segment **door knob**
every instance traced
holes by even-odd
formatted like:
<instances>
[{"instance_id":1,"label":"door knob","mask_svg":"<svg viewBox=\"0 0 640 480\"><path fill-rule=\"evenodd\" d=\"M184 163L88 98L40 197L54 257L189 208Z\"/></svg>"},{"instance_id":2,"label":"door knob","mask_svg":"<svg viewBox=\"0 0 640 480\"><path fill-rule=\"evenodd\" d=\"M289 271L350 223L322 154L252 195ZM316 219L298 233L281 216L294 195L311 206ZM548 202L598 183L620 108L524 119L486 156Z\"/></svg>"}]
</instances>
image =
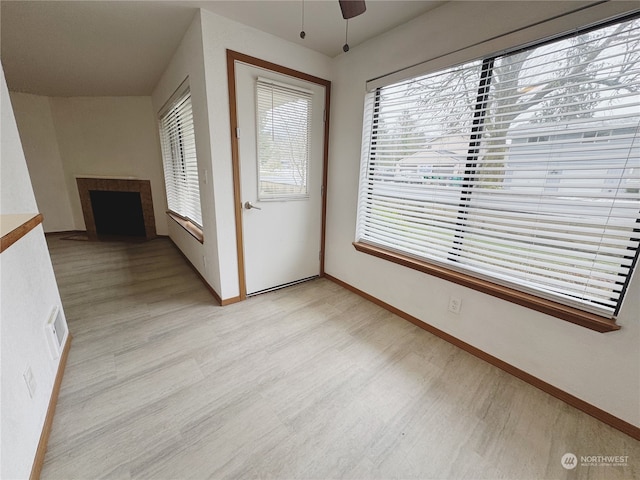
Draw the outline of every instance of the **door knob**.
<instances>
[{"instance_id":1,"label":"door knob","mask_svg":"<svg viewBox=\"0 0 640 480\"><path fill-rule=\"evenodd\" d=\"M250 209L254 209L261 210L261 208L259 207L254 206L251 202L247 201L246 201L244 205L244 208L248 210Z\"/></svg>"}]
</instances>

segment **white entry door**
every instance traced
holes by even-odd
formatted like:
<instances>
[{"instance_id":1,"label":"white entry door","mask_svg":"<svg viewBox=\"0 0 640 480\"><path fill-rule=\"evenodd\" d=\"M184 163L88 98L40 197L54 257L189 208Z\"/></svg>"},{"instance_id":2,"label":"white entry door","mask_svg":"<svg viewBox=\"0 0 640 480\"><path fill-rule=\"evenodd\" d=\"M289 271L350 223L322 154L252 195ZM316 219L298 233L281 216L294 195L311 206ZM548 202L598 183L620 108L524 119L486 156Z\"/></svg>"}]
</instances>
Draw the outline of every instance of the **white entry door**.
<instances>
[{"instance_id":1,"label":"white entry door","mask_svg":"<svg viewBox=\"0 0 640 480\"><path fill-rule=\"evenodd\" d=\"M240 168L245 277L247 295L253 294L316 276L320 273L324 131L324 104L325 92L323 86L242 63L235 62Z\"/></svg>"}]
</instances>

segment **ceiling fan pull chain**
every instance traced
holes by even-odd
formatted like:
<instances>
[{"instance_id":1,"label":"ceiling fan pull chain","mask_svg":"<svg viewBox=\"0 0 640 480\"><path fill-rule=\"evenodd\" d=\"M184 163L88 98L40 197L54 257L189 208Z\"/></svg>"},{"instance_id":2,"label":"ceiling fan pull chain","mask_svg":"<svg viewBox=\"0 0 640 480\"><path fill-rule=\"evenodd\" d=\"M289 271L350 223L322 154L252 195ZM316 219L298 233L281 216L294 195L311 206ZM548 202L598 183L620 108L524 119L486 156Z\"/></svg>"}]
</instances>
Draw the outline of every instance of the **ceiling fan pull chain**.
<instances>
[{"instance_id":1,"label":"ceiling fan pull chain","mask_svg":"<svg viewBox=\"0 0 640 480\"><path fill-rule=\"evenodd\" d=\"M343 46L343 50L345 53L349 51L348 38L348 27L349 21L350 20L346 19L346 24L345 39L345 43Z\"/></svg>"},{"instance_id":2,"label":"ceiling fan pull chain","mask_svg":"<svg viewBox=\"0 0 640 480\"><path fill-rule=\"evenodd\" d=\"M302 24L300 34L299 34L301 39L304 39L306 36L306 34L304 30L304 0L302 0Z\"/></svg>"}]
</instances>

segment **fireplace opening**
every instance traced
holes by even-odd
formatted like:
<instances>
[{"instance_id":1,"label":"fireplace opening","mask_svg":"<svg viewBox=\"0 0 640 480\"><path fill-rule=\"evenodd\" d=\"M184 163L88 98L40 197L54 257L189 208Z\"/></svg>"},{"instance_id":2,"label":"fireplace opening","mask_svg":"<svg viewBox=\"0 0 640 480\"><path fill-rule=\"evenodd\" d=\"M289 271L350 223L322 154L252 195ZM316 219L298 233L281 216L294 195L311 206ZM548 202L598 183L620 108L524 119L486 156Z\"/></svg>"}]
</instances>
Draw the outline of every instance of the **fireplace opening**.
<instances>
[{"instance_id":1,"label":"fireplace opening","mask_svg":"<svg viewBox=\"0 0 640 480\"><path fill-rule=\"evenodd\" d=\"M130 237L139 237L146 238L146 233L140 192L90 190L89 193L96 229L97 235L125 236Z\"/></svg>"},{"instance_id":2,"label":"fireplace opening","mask_svg":"<svg viewBox=\"0 0 640 480\"><path fill-rule=\"evenodd\" d=\"M150 181L139 179L77 177L77 182L79 195L88 238L92 240L129 239L136 241L143 239L149 240L156 237L155 221Z\"/></svg>"}]
</instances>

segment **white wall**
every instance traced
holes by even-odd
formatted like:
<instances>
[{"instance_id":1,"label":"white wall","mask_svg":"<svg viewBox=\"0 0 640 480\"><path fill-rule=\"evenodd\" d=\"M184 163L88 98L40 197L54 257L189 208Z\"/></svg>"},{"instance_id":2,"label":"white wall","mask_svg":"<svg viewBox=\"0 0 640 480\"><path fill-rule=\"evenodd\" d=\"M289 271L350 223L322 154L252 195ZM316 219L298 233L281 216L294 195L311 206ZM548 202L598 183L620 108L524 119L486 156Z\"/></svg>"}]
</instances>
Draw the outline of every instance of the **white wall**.
<instances>
[{"instance_id":1,"label":"white wall","mask_svg":"<svg viewBox=\"0 0 640 480\"><path fill-rule=\"evenodd\" d=\"M331 80L331 59L324 55L206 11L202 11L202 23L206 87L209 109L209 117L212 151L214 191L216 209L221 287L223 298L233 297L239 295L237 256L236 248L234 202L232 176L229 112L229 103L226 60L226 50L229 49L325 79Z\"/></svg>"},{"instance_id":2,"label":"white wall","mask_svg":"<svg viewBox=\"0 0 640 480\"><path fill-rule=\"evenodd\" d=\"M355 251L352 245L355 229L364 94L366 81L476 43L580 6L579 2L533 2L536 6L523 2L450 2L400 27L355 48L335 60L334 66L329 176L326 269L328 273L450 334L602 409L632 424L640 426L640 308L640 276L636 273L618 320L623 329L617 332L601 334L440 279ZM473 49L470 56L486 54L605 18L616 12L637 7L637 2L611 2L560 21ZM446 310L450 294L463 298L461 315L453 315ZM463 59L464 53L452 59L458 62Z\"/></svg>"},{"instance_id":3,"label":"white wall","mask_svg":"<svg viewBox=\"0 0 640 480\"><path fill-rule=\"evenodd\" d=\"M167 235L166 208L166 199L156 118L150 97L46 97L12 92L11 96L38 203L43 209L45 231L85 230L85 226L76 181L77 176L127 177L150 180L152 192L157 234Z\"/></svg>"},{"instance_id":4,"label":"white wall","mask_svg":"<svg viewBox=\"0 0 640 480\"><path fill-rule=\"evenodd\" d=\"M53 120L70 196L73 219L77 229L85 229L84 221L76 181L77 176L133 177L150 181L151 185L157 234L167 234L166 218L164 214L166 210L166 200L157 124L150 97L54 97L50 99Z\"/></svg>"},{"instance_id":5,"label":"white wall","mask_svg":"<svg viewBox=\"0 0 640 480\"><path fill-rule=\"evenodd\" d=\"M55 306L62 307L41 224L2 253L0 259L0 385L1 389L0 402L0 477L8 479L29 477L45 418L59 362L50 353L45 334L45 324ZM23 213L37 213L37 208L4 77L2 72L0 105L1 125L0 189L1 193L0 214ZM37 384L34 397L30 397L23 378L27 366L31 368Z\"/></svg>"},{"instance_id":6,"label":"white wall","mask_svg":"<svg viewBox=\"0 0 640 480\"><path fill-rule=\"evenodd\" d=\"M216 211L213 196L213 187L211 165L211 148L208 119L208 106L205 82L200 15L196 14L152 95L153 108L156 115L184 80L188 77L191 93L199 175L201 208L203 223L204 244L200 244L197 240L171 219L167 219L169 236L215 291L222 296L216 229Z\"/></svg>"},{"instance_id":7,"label":"white wall","mask_svg":"<svg viewBox=\"0 0 640 480\"><path fill-rule=\"evenodd\" d=\"M18 126L33 188L40 213L44 216L43 227L46 232L67 231L76 229L73 219L68 187L66 181L51 112L50 98L42 96L11 92L10 95Z\"/></svg>"},{"instance_id":8,"label":"white wall","mask_svg":"<svg viewBox=\"0 0 640 480\"><path fill-rule=\"evenodd\" d=\"M224 300L239 295L232 171L226 55L226 50L230 49L326 79L331 78L331 59L321 54L219 16L203 9L196 17L153 94L154 106L157 111L188 74L190 78L194 108L194 121L196 128L197 145L205 242L201 248L182 234L183 251ZM205 169L210 182L206 186L203 181ZM207 257L207 271L203 267L202 255ZM204 61L204 73L202 69L202 57Z\"/></svg>"}]
</instances>

